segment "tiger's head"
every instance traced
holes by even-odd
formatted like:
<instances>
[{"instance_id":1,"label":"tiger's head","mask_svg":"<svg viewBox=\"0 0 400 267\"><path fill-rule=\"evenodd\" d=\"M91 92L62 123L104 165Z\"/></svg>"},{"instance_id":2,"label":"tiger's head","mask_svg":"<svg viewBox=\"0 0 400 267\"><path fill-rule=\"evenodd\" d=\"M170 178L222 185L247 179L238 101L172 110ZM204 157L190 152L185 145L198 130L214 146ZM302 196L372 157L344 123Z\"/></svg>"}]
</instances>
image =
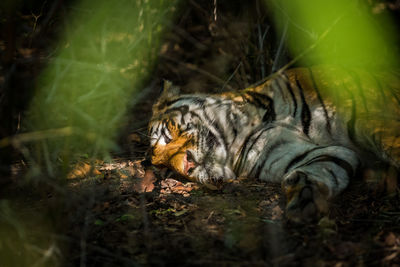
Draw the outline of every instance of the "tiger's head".
<instances>
[{"instance_id":1,"label":"tiger's head","mask_svg":"<svg viewBox=\"0 0 400 267\"><path fill-rule=\"evenodd\" d=\"M149 133L151 140L151 160L154 165L163 165L172 169L187 178L211 186L217 186L223 181L234 179L236 177L233 171L232 162L223 129L225 126L220 123L218 116L224 116L231 111L226 108L232 108L228 105L224 105L223 100L209 95L177 95L178 89L169 82L165 82L163 93L153 107L153 115L149 125Z\"/></svg>"}]
</instances>

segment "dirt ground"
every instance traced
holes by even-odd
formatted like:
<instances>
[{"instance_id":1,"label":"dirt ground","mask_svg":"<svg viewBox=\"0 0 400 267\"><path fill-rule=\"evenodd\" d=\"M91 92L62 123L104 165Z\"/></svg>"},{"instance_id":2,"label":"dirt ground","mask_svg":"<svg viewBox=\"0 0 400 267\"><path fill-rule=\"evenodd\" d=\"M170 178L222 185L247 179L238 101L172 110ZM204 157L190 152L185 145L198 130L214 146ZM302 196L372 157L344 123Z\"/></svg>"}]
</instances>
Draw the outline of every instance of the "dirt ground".
<instances>
[{"instance_id":1,"label":"dirt ground","mask_svg":"<svg viewBox=\"0 0 400 267\"><path fill-rule=\"evenodd\" d=\"M66 209L67 218L75 220L68 223L70 228L66 234L69 238L70 255L75 255L68 261L73 266L82 261L82 238L84 238L87 264L93 266L170 265L190 266L194 265L251 266L367 266L375 265L388 266L398 266L400 262L400 195L390 197L375 191L362 182L356 182L332 204L332 210L328 216L313 224L303 225L294 225L287 222L284 217L284 200L281 195L279 185L260 182L255 180L226 185L221 191L212 191L193 183L187 182L164 170L146 172L139 161L117 160L115 164L104 164L99 166L100 174L79 181L69 180L70 196L76 203L69 203L72 209ZM76 207L86 216L76 215Z\"/></svg>"},{"instance_id":2,"label":"dirt ground","mask_svg":"<svg viewBox=\"0 0 400 267\"><path fill-rule=\"evenodd\" d=\"M278 185L250 179L227 185L220 190L214 191L184 180L163 169L158 170L151 167L146 171L141 162L115 158L112 163L97 163L95 169L84 174L85 164L81 163L79 176L71 176L62 191L27 195L25 190L13 192L9 199L16 199L13 205L21 211L20 218L30 218L23 224L32 231L29 238L43 238L42 228L36 229L41 223L48 224L50 215L53 229L45 234L59 249L57 260L63 266L137 266L146 265L167 266L171 265L186 266L206 265L231 266L398 266L400 262L400 195L388 196L360 181L355 182L333 202L330 214L317 222L304 225L293 225L284 219L284 201ZM40 216L44 210L48 211L47 215ZM17 192L24 196L22 202Z\"/></svg>"}]
</instances>

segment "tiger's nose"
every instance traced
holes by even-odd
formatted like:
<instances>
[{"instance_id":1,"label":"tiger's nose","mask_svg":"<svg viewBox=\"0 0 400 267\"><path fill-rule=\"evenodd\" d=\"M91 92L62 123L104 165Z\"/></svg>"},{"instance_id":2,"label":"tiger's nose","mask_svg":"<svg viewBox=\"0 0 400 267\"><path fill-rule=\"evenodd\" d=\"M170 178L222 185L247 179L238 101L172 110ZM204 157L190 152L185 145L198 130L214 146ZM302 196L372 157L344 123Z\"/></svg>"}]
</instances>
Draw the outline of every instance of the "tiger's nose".
<instances>
[{"instance_id":1,"label":"tiger's nose","mask_svg":"<svg viewBox=\"0 0 400 267\"><path fill-rule=\"evenodd\" d=\"M187 150L184 157L184 174L189 175L191 174L196 166L196 164L193 153L189 150Z\"/></svg>"}]
</instances>

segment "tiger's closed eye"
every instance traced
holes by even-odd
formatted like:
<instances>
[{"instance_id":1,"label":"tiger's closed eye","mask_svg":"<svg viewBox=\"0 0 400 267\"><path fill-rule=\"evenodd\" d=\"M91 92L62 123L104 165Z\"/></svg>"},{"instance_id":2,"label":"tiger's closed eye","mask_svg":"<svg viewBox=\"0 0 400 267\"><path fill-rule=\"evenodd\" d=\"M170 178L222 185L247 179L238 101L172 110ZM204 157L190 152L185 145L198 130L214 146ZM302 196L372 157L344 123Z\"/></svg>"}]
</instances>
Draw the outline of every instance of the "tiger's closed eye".
<instances>
[{"instance_id":1,"label":"tiger's closed eye","mask_svg":"<svg viewBox=\"0 0 400 267\"><path fill-rule=\"evenodd\" d=\"M172 137L168 129L164 127L163 126L161 133L164 138L166 144L170 143L172 141Z\"/></svg>"},{"instance_id":2,"label":"tiger's closed eye","mask_svg":"<svg viewBox=\"0 0 400 267\"><path fill-rule=\"evenodd\" d=\"M186 158L188 162L194 162L194 157L191 151L187 150L186 153Z\"/></svg>"}]
</instances>

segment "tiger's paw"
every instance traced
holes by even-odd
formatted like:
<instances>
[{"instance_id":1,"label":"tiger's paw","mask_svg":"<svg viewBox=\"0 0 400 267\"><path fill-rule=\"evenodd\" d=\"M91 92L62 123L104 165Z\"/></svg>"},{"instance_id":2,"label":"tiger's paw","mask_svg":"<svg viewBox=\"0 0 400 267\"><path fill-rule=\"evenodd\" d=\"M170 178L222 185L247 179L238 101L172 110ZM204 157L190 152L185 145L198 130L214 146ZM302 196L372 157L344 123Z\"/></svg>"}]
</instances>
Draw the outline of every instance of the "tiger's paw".
<instances>
[{"instance_id":1,"label":"tiger's paw","mask_svg":"<svg viewBox=\"0 0 400 267\"><path fill-rule=\"evenodd\" d=\"M301 223L310 222L316 220L328 212L328 189L326 185L319 183L308 178L307 174L297 171L296 171L289 174L283 181L282 186L284 192L286 196L286 217L290 222Z\"/></svg>"}]
</instances>

